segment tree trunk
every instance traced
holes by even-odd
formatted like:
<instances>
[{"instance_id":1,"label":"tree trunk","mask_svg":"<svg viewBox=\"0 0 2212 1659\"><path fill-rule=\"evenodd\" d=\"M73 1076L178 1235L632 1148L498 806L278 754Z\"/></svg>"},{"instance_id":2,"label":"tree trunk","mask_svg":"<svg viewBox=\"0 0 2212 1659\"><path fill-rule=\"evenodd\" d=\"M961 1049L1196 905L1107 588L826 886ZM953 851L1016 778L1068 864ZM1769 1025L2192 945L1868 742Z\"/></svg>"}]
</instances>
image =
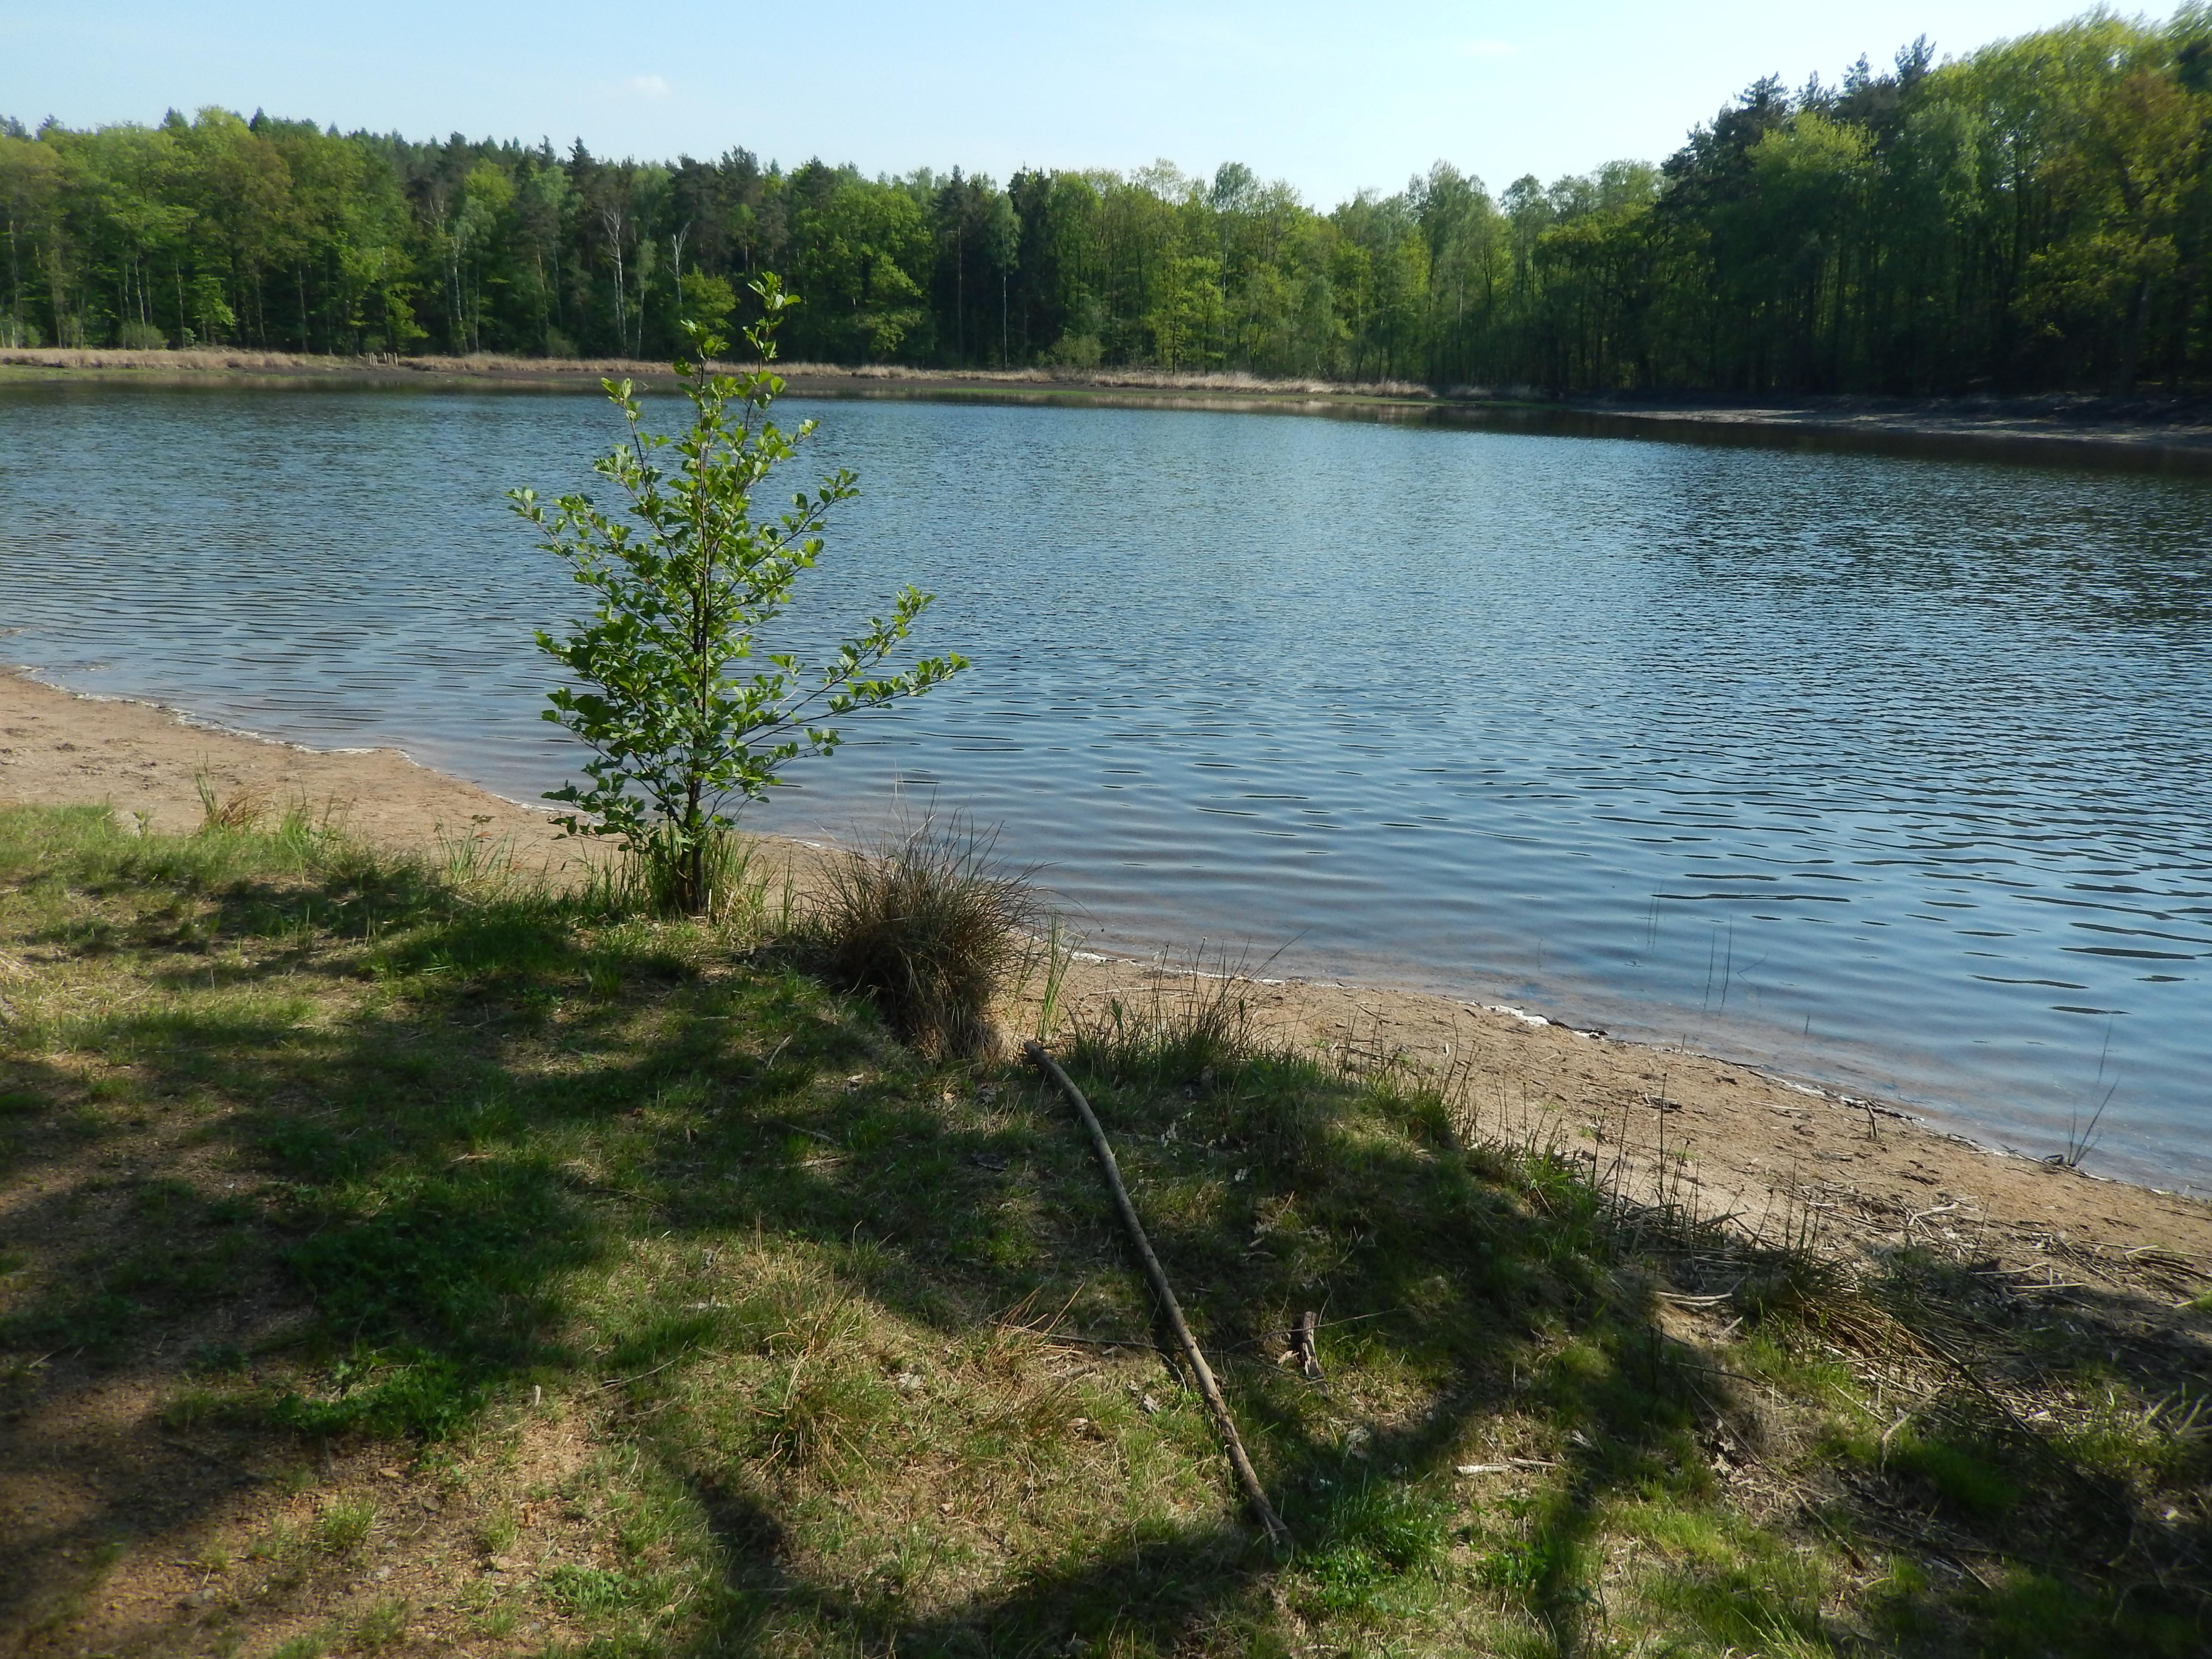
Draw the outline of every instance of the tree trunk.
<instances>
[{"instance_id":1,"label":"tree trunk","mask_svg":"<svg viewBox=\"0 0 2212 1659\"><path fill-rule=\"evenodd\" d=\"M2148 274L2138 276L2124 334L2121 356L2117 372L2114 388L2117 395L2128 396L2134 392L2147 319L2151 284Z\"/></svg>"}]
</instances>

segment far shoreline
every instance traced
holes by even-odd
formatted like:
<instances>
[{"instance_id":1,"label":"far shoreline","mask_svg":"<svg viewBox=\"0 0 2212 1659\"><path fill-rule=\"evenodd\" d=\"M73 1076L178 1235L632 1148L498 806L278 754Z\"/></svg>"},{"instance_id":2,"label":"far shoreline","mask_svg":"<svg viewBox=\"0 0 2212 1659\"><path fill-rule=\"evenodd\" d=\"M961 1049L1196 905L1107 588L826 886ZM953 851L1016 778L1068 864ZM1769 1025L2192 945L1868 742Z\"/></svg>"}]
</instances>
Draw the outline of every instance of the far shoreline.
<instances>
[{"instance_id":1,"label":"far shoreline","mask_svg":"<svg viewBox=\"0 0 2212 1659\"><path fill-rule=\"evenodd\" d=\"M2148 394L2124 398L2068 393L2027 397L1901 398L1842 395L1758 398L1627 394L1551 398L1529 389L1437 391L1409 382L1360 383L1267 380L1243 374L1178 374L1139 369L942 370L793 363L778 365L795 397L1054 407L1288 414L1470 430L2024 464L2179 475L2212 475L2212 398ZM55 386L598 394L601 378L628 378L650 391L674 386L663 362L481 356L348 358L228 349L143 351L61 348L0 349L0 390Z\"/></svg>"}]
</instances>

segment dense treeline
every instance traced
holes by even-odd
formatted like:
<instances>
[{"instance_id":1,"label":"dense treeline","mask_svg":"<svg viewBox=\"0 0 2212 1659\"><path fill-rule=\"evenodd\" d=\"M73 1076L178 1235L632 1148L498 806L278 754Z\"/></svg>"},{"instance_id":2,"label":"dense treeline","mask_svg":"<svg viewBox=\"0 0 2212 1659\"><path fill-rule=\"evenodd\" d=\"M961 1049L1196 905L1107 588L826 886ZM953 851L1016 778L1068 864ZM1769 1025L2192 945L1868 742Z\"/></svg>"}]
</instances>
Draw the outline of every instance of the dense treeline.
<instances>
[{"instance_id":1,"label":"dense treeline","mask_svg":"<svg viewBox=\"0 0 2212 1659\"><path fill-rule=\"evenodd\" d=\"M1878 73L1863 60L1837 84L1759 82L1658 167L1624 161L1547 185L1527 176L1498 194L1443 162L1392 197L1364 193L1325 214L1233 162L1201 181L1164 164L1136 173L1022 172L1001 188L980 174L868 179L852 167L763 167L749 151L663 166L459 138L433 145L219 111L87 131L0 123L0 198L8 246L0 343L243 344L312 351L665 355L679 316L727 316L752 271L776 269L807 301L785 335L793 356L952 366L1118 365L1556 388L1937 392L2203 384L2212 369L2212 10L2192 3L2162 26L2098 15L1939 64L1919 42Z\"/></svg>"}]
</instances>

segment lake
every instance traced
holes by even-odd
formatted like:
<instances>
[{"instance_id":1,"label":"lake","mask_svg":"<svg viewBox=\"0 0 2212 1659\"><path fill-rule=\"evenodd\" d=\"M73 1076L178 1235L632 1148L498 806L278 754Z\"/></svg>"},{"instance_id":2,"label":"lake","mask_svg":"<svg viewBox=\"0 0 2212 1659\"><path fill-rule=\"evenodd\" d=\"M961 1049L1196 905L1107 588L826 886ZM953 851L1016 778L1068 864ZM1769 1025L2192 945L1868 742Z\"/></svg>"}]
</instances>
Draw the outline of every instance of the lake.
<instances>
[{"instance_id":1,"label":"lake","mask_svg":"<svg viewBox=\"0 0 2212 1659\"><path fill-rule=\"evenodd\" d=\"M971 676L864 731L750 823L764 830L846 838L884 819L893 789L1002 824L1005 853L1033 862L1098 949L1225 945L1294 973L1436 989L1700 1048L1912 1104L1948 1125L2039 1156L2064 1147L2070 1121L2109 1101L2091 1170L2212 1186L2212 482L1960 462L1407 428L1261 415L843 401L817 404L817 469L850 465L863 483L805 592L797 642L811 647L911 580L939 594L921 643L971 655ZM218 722L319 745L388 744L526 800L564 778L575 757L538 714L547 677L530 635L571 611L576 591L503 508L504 486L569 487L616 429L605 404L570 395L15 387L0 393L0 653L68 688L162 700Z\"/></svg>"}]
</instances>

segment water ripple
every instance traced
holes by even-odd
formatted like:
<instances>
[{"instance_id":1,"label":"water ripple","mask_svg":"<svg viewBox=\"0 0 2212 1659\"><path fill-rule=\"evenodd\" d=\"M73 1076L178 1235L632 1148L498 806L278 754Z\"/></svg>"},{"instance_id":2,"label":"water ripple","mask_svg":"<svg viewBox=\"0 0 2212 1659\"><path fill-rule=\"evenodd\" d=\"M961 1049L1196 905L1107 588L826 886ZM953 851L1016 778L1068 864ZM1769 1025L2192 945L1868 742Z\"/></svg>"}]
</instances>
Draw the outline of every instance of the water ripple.
<instances>
[{"instance_id":1,"label":"water ripple","mask_svg":"<svg viewBox=\"0 0 2212 1659\"><path fill-rule=\"evenodd\" d=\"M878 817L892 786L972 807L1110 940L1250 939L1288 969L1367 975L1525 1003L1931 1103L2012 1144L2051 1151L2073 1108L2111 1091L2107 1163L2206 1184L2205 1078L2212 1075L2212 491L2197 481L1204 415L826 404L819 460L858 467L864 484L803 607L810 648L910 579L941 595L924 634L977 659L966 681L864 732L759 817L763 826L817 834ZM0 625L8 653L70 685L166 699L215 719L315 744L390 743L523 798L564 777L575 757L538 714L544 677L529 635L569 609L575 592L502 510L502 487L568 488L613 426L588 399L60 389L0 394Z\"/></svg>"}]
</instances>

